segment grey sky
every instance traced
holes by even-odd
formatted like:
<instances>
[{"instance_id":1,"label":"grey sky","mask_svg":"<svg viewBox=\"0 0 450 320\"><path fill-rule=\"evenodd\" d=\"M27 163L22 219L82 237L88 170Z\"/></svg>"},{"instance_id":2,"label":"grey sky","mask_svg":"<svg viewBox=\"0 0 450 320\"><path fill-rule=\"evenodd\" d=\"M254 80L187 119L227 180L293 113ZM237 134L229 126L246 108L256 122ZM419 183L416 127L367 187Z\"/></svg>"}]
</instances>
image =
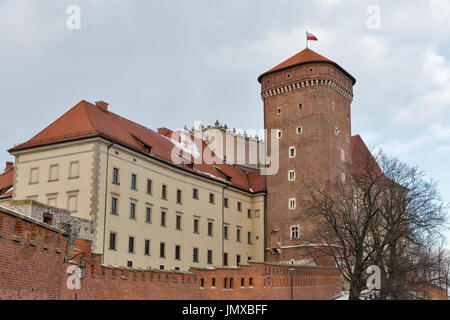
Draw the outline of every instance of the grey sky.
<instances>
[{"instance_id":1,"label":"grey sky","mask_svg":"<svg viewBox=\"0 0 450 320\"><path fill-rule=\"evenodd\" d=\"M0 0L0 92L1 104L0 165L10 158L7 149L30 138L82 99L93 102L103 100L109 103L112 111L154 129L164 126L174 129L192 125L198 119L209 125L217 119L231 127L259 129L263 127L263 109L257 76L305 47L305 29L315 34L320 41L309 43L312 49L338 63L357 79L352 106L352 134L359 133L370 147L379 147L411 164L417 165L439 182L442 196L450 202L450 3L446 0L373 1L356 0L278 1L254 0L125 1ZM66 9L73 3L81 8L81 30L68 30ZM380 29L368 29L369 5L378 5L381 11Z\"/></svg>"}]
</instances>

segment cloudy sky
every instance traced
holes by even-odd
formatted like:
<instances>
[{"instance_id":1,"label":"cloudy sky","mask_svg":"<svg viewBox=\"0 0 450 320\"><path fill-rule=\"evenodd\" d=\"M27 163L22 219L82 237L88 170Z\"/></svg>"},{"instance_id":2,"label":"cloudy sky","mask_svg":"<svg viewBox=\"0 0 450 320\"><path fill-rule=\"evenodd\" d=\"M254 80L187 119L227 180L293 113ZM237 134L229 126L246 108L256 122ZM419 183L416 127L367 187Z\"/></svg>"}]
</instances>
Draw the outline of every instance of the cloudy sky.
<instances>
[{"instance_id":1,"label":"cloudy sky","mask_svg":"<svg viewBox=\"0 0 450 320\"><path fill-rule=\"evenodd\" d=\"M0 164L12 159L6 150L16 144L26 141L82 99L93 102L103 100L109 103L112 111L153 129L163 126L174 129L190 126L197 120L210 125L217 119L231 127L259 129L263 127L263 108L257 76L305 48L305 30L312 32L320 39L310 43L310 48L340 64L357 79L352 106L352 134L359 133L370 147L379 147L413 165L417 165L438 181L443 198L450 202L450 3L446 0L371 1L359 0L326 0L306 1L284 0L202 0L121 1L107 0L86 1L78 0L0 0L0 103L1 107ZM72 11L66 12L71 4L80 8L80 29L73 29Z\"/></svg>"}]
</instances>

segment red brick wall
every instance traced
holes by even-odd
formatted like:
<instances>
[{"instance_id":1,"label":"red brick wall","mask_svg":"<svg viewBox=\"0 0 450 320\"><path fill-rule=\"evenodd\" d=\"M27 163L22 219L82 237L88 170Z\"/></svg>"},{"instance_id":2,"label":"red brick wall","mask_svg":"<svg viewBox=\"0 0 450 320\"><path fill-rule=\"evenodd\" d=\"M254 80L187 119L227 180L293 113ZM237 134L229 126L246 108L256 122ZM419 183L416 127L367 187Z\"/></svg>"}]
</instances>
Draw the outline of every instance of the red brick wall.
<instances>
[{"instance_id":1,"label":"red brick wall","mask_svg":"<svg viewBox=\"0 0 450 320\"><path fill-rule=\"evenodd\" d=\"M63 260L65 255L67 242L67 236L60 233L49 229L18 216L13 216L0 211L0 299L59 299L61 291L61 284L64 277L63 270Z\"/></svg>"}]
</instances>

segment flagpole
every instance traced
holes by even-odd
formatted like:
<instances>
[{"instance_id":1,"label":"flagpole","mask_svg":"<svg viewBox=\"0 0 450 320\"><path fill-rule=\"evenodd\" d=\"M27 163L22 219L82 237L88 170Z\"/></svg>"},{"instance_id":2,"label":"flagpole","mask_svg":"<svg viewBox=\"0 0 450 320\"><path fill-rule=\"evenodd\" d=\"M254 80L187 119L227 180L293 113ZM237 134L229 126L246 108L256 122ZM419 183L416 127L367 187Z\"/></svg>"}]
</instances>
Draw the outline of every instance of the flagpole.
<instances>
[{"instance_id":1,"label":"flagpole","mask_svg":"<svg viewBox=\"0 0 450 320\"><path fill-rule=\"evenodd\" d=\"M306 39L306 48L308 48L308 42L307 31L305 31Z\"/></svg>"}]
</instances>

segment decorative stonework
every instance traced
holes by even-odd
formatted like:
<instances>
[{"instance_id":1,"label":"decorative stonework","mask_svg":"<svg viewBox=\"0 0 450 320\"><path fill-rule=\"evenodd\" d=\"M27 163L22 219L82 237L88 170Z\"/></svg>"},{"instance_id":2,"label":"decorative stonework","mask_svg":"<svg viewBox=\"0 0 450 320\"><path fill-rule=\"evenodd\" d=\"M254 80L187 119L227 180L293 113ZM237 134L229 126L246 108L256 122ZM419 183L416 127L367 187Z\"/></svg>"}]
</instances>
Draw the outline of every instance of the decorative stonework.
<instances>
[{"instance_id":1,"label":"decorative stonework","mask_svg":"<svg viewBox=\"0 0 450 320\"><path fill-rule=\"evenodd\" d=\"M296 83L273 89L267 90L263 92L261 96L264 101L268 97L269 97L300 89L305 87L324 86L328 86L330 87L346 98L351 102L353 98L353 95L349 93L334 81L325 79L317 79L313 80L300 81Z\"/></svg>"},{"instance_id":2,"label":"decorative stonework","mask_svg":"<svg viewBox=\"0 0 450 320\"><path fill-rule=\"evenodd\" d=\"M91 175L92 180L91 183L90 196L91 194L90 203L90 214L92 217L92 229L93 233L92 238L92 250L96 253L97 245L98 229L99 205L98 197L99 191L100 169L100 145L97 143L95 143L93 149L92 163L91 168L92 168Z\"/></svg>"}]
</instances>

